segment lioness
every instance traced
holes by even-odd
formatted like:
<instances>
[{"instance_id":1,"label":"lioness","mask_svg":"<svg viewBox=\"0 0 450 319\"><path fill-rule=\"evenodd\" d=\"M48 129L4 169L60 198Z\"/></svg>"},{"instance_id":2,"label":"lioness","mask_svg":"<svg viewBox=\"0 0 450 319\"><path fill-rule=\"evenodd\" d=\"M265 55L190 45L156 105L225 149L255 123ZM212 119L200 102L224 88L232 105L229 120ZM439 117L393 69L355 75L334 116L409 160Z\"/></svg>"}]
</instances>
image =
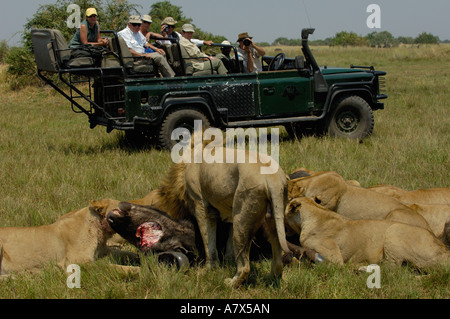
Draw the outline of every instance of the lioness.
<instances>
[{"instance_id":1,"label":"lioness","mask_svg":"<svg viewBox=\"0 0 450 319\"><path fill-rule=\"evenodd\" d=\"M293 198L301 196L305 196L311 198L321 205L328 209L336 212L351 219L385 219L390 213L391 220L401 222L431 230L426 220L418 213L392 197L349 184L340 175L335 172L330 171L317 174L313 176L300 178L289 181L289 197ZM402 214L391 214L393 212L402 212Z\"/></svg>"},{"instance_id":2,"label":"lioness","mask_svg":"<svg viewBox=\"0 0 450 319\"><path fill-rule=\"evenodd\" d=\"M435 204L441 204L450 205L450 188L441 187L437 188L419 189L410 191L402 189L398 187L390 185L378 185L368 188L371 190L391 196L402 202L406 204L422 204L426 205Z\"/></svg>"},{"instance_id":3,"label":"lioness","mask_svg":"<svg viewBox=\"0 0 450 319\"><path fill-rule=\"evenodd\" d=\"M363 263L377 263L383 260L397 264L408 262L420 268L440 264L450 265L450 254L442 243L429 231L420 227L384 220L352 220L328 210L306 197L299 197L293 199L286 207L286 223L299 234L302 246L315 250L328 261L342 265L348 262L356 264Z\"/></svg>"},{"instance_id":4,"label":"lioness","mask_svg":"<svg viewBox=\"0 0 450 319\"><path fill-rule=\"evenodd\" d=\"M105 199L101 201L91 201L90 206L70 212L62 216L52 224L34 227L8 227L0 228L0 275L27 270L34 272L42 268L43 264L53 261L60 267L64 268L71 264L79 264L93 261L98 258L110 254L123 254L106 246L106 242L114 233L105 220L105 214L110 210L117 208L119 202L111 199Z\"/></svg>"},{"instance_id":5,"label":"lioness","mask_svg":"<svg viewBox=\"0 0 450 319\"><path fill-rule=\"evenodd\" d=\"M450 222L450 205L440 205L436 204L432 205L420 204L415 204L411 205L406 205L417 212L423 216L427 221L436 237L440 239L446 246L450 248L450 229L446 229L446 224Z\"/></svg>"},{"instance_id":6,"label":"lioness","mask_svg":"<svg viewBox=\"0 0 450 319\"><path fill-rule=\"evenodd\" d=\"M220 217L223 221L233 223L233 247L237 268L235 276L231 279L227 279L227 283L234 287L240 286L248 277L250 270L249 253L252 239L258 229L264 224L272 247L272 274L281 278L282 272L281 248L285 253L290 253L286 243L284 224L284 210L287 198L287 177L279 166L275 173L269 174L261 174L261 168L269 165L270 159L261 160L253 163L248 159L256 153L246 152L246 159L244 163L212 163L181 163L173 165L168 176L156 191L156 195L152 201L152 205L176 219L186 218L191 215L195 216L204 245L207 265L212 267L218 260L218 255L216 247L216 218ZM266 218L267 212L271 214L270 218ZM268 155L257 154L260 158Z\"/></svg>"}]
</instances>

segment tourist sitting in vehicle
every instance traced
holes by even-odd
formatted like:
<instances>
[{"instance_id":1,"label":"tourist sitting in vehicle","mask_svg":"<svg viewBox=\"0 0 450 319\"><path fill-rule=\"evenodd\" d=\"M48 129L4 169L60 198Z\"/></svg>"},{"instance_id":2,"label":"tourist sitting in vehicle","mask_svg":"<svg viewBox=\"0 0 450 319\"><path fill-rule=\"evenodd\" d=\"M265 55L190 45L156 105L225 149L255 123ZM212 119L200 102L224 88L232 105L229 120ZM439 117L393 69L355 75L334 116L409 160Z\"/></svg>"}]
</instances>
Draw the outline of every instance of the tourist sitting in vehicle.
<instances>
[{"instance_id":1,"label":"tourist sitting in vehicle","mask_svg":"<svg viewBox=\"0 0 450 319\"><path fill-rule=\"evenodd\" d=\"M83 21L73 37L69 43L69 48L74 48L89 44L89 45L102 46L109 46L109 40L105 38L101 38L100 33L100 28L97 19L98 16L95 8L88 8L86 11L86 20Z\"/></svg>"},{"instance_id":2,"label":"tourist sitting in vehicle","mask_svg":"<svg viewBox=\"0 0 450 319\"><path fill-rule=\"evenodd\" d=\"M247 32L239 34L237 42L239 43L238 53L242 54L244 67L244 72L249 73L257 73L263 71L262 66L261 57L265 56L265 50L261 47L255 45L251 37L250 37Z\"/></svg>"},{"instance_id":3,"label":"tourist sitting in vehicle","mask_svg":"<svg viewBox=\"0 0 450 319\"><path fill-rule=\"evenodd\" d=\"M218 59L221 60L227 69L229 73L239 73L239 66L237 61L236 63L236 57L233 55L231 55L232 47L230 42L226 40L225 40L220 44L225 45L220 48L221 52L215 56L217 60ZM241 57L238 58L242 59Z\"/></svg>"},{"instance_id":4,"label":"tourist sitting in vehicle","mask_svg":"<svg viewBox=\"0 0 450 319\"><path fill-rule=\"evenodd\" d=\"M141 17L142 23L139 32L146 37L147 41L147 44L145 48L145 52L148 53L156 52L159 53L164 56L166 54L164 50L160 48L158 48L152 44L150 43L152 35L154 37L163 37L160 34L149 31L149 28L152 23L152 19L150 15L144 15Z\"/></svg>"},{"instance_id":5,"label":"tourist sitting in vehicle","mask_svg":"<svg viewBox=\"0 0 450 319\"><path fill-rule=\"evenodd\" d=\"M118 36L122 37L125 41L132 55L136 57L143 57L148 60L152 59L158 67L163 77L175 77L175 72L171 68L164 56L157 52L149 53L145 53L145 47L149 46L147 39L143 34L139 32L141 27L142 21L140 17L136 15L129 16L128 24L126 28L118 32Z\"/></svg>"},{"instance_id":6,"label":"tourist sitting in vehicle","mask_svg":"<svg viewBox=\"0 0 450 319\"><path fill-rule=\"evenodd\" d=\"M175 26L177 22L174 18L170 17L166 17L161 23L161 32L162 36L168 38L179 41L181 40L182 36L180 33L175 31ZM198 46L208 45L209 46L214 42L210 40L206 40L194 39L194 38L190 40ZM159 40L158 43L162 45L170 45L172 42L169 40Z\"/></svg>"},{"instance_id":7,"label":"tourist sitting in vehicle","mask_svg":"<svg viewBox=\"0 0 450 319\"><path fill-rule=\"evenodd\" d=\"M228 71L221 60L211 57L200 51L200 50L195 43L191 42L191 40L195 31L193 26L190 24L185 24L182 28L182 37L179 43L185 50L189 58L193 58L191 61L195 72L211 70L215 71L219 74L227 74Z\"/></svg>"}]
</instances>

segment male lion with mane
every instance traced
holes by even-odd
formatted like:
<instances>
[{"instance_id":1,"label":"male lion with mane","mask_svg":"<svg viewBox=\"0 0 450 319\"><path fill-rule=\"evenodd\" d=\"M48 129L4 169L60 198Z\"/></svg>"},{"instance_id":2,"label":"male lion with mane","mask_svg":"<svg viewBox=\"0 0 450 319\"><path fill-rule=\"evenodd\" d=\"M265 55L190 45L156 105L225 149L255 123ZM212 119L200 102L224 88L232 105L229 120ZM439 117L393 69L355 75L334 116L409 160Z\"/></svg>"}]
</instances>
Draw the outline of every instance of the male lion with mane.
<instances>
[{"instance_id":1,"label":"male lion with mane","mask_svg":"<svg viewBox=\"0 0 450 319\"><path fill-rule=\"evenodd\" d=\"M249 255L252 239L259 228L264 225L268 239L272 247L272 265L271 274L280 279L282 272L282 250L286 253L290 253L287 246L284 225L284 211L287 200L287 177L280 167L272 174L261 174L261 168L269 166L270 156L246 151L246 159L244 163L237 163L236 156L234 163L177 163L172 166L167 178L163 181L161 186L151 194L152 200L151 205L167 213L173 218L180 219L195 216L204 245L207 266L211 267L219 260L216 245L216 231L217 219L220 215L221 220L233 224L232 240L237 271L234 277L226 280L231 287L239 287L248 277L250 270ZM250 160L254 156L259 156L259 161ZM215 151L227 151L225 149Z\"/></svg>"}]
</instances>

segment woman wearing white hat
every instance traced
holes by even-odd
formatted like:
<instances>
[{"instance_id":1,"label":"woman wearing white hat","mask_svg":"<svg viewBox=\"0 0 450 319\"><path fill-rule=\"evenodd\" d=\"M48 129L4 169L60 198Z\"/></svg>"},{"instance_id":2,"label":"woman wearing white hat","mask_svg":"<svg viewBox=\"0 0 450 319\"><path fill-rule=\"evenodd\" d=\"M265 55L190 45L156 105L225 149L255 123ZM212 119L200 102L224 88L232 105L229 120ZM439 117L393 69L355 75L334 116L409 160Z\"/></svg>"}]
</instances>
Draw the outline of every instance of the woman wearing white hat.
<instances>
[{"instance_id":1,"label":"woman wearing white hat","mask_svg":"<svg viewBox=\"0 0 450 319\"><path fill-rule=\"evenodd\" d=\"M72 48L87 44L99 46L108 46L109 44L108 39L102 39L100 36L100 28L97 19L98 14L95 8L88 8L86 11L86 20L81 23L80 28L77 29L76 33L71 40L68 47Z\"/></svg>"}]
</instances>

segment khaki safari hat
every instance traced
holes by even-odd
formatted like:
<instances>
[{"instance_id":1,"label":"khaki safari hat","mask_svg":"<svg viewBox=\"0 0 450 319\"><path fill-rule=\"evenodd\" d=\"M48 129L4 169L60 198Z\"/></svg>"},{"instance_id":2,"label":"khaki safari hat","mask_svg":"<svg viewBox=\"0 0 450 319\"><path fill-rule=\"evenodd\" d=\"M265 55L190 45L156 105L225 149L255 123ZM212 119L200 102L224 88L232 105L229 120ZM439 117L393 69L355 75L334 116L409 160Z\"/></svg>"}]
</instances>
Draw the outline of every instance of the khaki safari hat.
<instances>
[{"instance_id":1,"label":"khaki safari hat","mask_svg":"<svg viewBox=\"0 0 450 319\"><path fill-rule=\"evenodd\" d=\"M135 24L141 24L142 22L141 18L139 17L141 16L135 15L131 15L129 18L128 23Z\"/></svg>"},{"instance_id":2,"label":"khaki safari hat","mask_svg":"<svg viewBox=\"0 0 450 319\"><path fill-rule=\"evenodd\" d=\"M178 22L172 17L166 17L161 23L161 25L172 25L172 26L176 24Z\"/></svg>"},{"instance_id":3,"label":"khaki safari hat","mask_svg":"<svg viewBox=\"0 0 450 319\"><path fill-rule=\"evenodd\" d=\"M86 11L86 16L89 17L93 15L98 15L96 9L94 8L88 8Z\"/></svg>"},{"instance_id":4,"label":"khaki safari hat","mask_svg":"<svg viewBox=\"0 0 450 319\"><path fill-rule=\"evenodd\" d=\"M150 15L143 15L141 18L142 21L145 22L152 23L152 19Z\"/></svg>"},{"instance_id":5,"label":"khaki safari hat","mask_svg":"<svg viewBox=\"0 0 450 319\"><path fill-rule=\"evenodd\" d=\"M192 24L184 24L182 27L182 31L187 32L195 32L195 30Z\"/></svg>"},{"instance_id":6,"label":"khaki safari hat","mask_svg":"<svg viewBox=\"0 0 450 319\"><path fill-rule=\"evenodd\" d=\"M241 33L238 35L238 39L237 42L238 42L246 38L252 39L254 37L250 37L246 31L245 33Z\"/></svg>"}]
</instances>

